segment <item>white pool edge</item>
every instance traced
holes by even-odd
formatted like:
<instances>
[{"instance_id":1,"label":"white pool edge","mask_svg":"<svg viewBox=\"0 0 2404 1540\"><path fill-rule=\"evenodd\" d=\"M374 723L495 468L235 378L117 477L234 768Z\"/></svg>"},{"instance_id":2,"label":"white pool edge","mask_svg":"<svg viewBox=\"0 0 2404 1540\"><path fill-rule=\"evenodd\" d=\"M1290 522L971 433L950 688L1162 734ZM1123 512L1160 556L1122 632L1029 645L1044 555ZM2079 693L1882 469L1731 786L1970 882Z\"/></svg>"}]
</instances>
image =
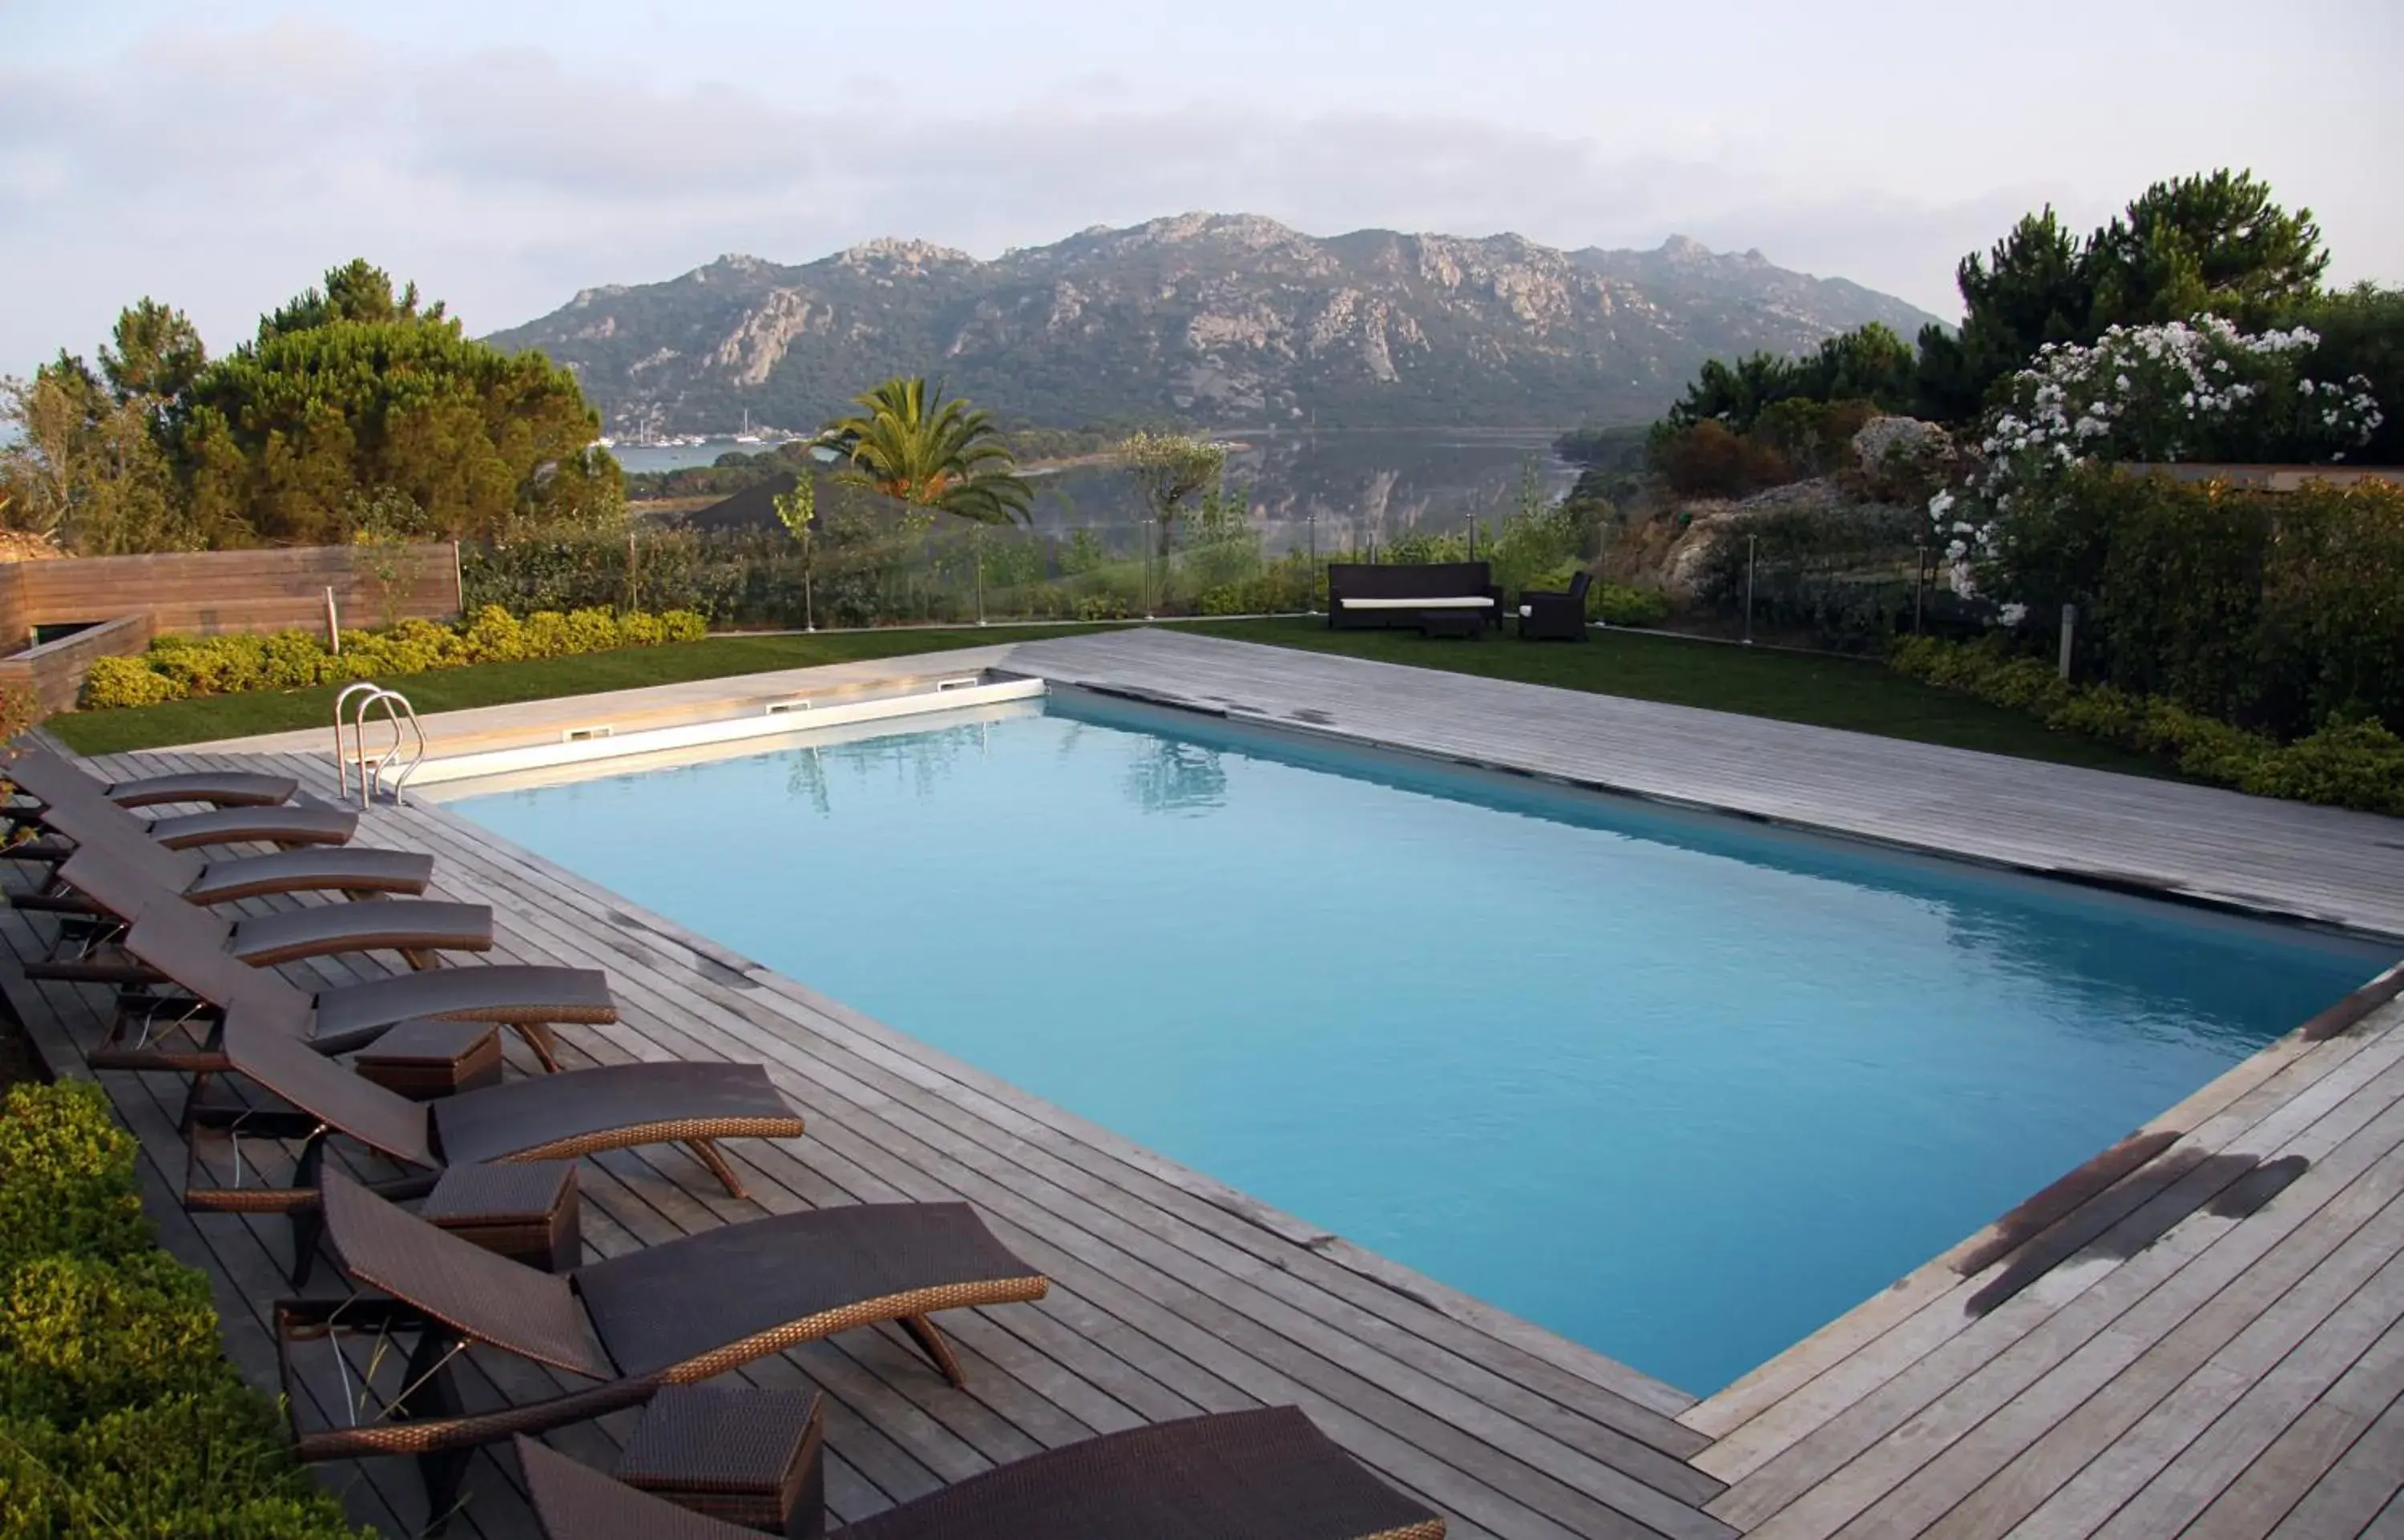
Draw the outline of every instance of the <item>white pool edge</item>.
<instances>
[{"instance_id":1,"label":"white pool edge","mask_svg":"<svg viewBox=\"0 0 2404 1540\"><path fill-rule=\"evenodd\" d=\"M1048 688L1041 679L1014 679L1002 681L966 683L901 695L820 706L803 698L771 704L755 713L622 734L591 728L567 729L561 741L427 759L407 776L409 789L777 736L816 729L897 719L1043 697Z\"/></svg>"}]
</instances>

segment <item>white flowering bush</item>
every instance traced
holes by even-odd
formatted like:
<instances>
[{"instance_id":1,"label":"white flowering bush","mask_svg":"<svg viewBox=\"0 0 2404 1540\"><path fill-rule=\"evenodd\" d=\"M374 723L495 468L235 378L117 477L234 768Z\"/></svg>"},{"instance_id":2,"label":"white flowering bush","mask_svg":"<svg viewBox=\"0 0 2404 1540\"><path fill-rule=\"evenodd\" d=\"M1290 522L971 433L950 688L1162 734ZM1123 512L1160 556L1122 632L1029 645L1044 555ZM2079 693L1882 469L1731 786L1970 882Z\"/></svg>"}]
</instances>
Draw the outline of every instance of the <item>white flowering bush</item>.
<instances>
[{"instance_id":1,"label":"white flowering bush","mask_svg":"<svg viewBox=\"0 0 2404 1540\"><path fill-rule=\"evenodd\" d=\"M2347 452L2369 441L2385 417L2364 375L2332 383L2305 376L2300 365L2321 339L2306 328L2246 334L2223 318L2206 315L2187 323L2111 328L2091 346L2047 343L2032 365L2014 375L2009 400L1993 415L1980 447L1984 462L1959 489L1940 491L1926 505L1933 527L1944 544L1950 585L1964 597L1978 593L1978 567L1998 555L2004 522L2020 506L2050 497L2075 468L2107 463L2216 460L2341 461Z\"/></svg>"}]
</instances>

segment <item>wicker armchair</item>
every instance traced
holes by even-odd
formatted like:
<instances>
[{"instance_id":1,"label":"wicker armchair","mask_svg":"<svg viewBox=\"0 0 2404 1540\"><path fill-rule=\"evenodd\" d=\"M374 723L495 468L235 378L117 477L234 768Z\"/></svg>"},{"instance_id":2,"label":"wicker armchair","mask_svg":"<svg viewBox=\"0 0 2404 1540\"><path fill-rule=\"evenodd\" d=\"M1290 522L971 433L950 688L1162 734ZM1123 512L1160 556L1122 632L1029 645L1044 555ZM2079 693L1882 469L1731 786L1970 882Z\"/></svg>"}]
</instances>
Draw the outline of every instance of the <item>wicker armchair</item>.
<instances>
[{"instance_id":1,"label":"wicker armchair","mask_svg":"<svg viewBox=\"0 0 2404 1540\"><path fill-rule=\"evenodd\" d=\"M1584 641L1587 636L1586 603L1593 577L1589 572L1578 571L1567 591L1522 591L1518 596L1519 636L1524 639L1559 639Z\"/></svg>"}]
</instances>

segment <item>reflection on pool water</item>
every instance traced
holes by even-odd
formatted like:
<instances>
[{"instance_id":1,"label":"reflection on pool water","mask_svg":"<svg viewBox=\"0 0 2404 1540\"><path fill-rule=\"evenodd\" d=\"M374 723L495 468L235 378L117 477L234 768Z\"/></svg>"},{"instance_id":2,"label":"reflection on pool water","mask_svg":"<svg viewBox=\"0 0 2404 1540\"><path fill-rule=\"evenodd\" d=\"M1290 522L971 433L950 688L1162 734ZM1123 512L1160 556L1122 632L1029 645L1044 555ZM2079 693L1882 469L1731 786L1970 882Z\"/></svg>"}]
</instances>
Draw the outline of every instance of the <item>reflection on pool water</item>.
<instances>
[{"instance_id":1,"label":"reflection on pool water","mask_svg":"<svg viewBox=\"0 0 2404 1540\"><path fill-rule=\"evenodd\" d=\"M1309 1221L1697 1393L1708 1393L1868 1296L2373 974L2395 949L1747 824L1320 746L1179 713L1061 697L1013 720L936 724L891 735L463 799L454 808L491 830L988 1071Z\"/></svg>"}]
</instances>

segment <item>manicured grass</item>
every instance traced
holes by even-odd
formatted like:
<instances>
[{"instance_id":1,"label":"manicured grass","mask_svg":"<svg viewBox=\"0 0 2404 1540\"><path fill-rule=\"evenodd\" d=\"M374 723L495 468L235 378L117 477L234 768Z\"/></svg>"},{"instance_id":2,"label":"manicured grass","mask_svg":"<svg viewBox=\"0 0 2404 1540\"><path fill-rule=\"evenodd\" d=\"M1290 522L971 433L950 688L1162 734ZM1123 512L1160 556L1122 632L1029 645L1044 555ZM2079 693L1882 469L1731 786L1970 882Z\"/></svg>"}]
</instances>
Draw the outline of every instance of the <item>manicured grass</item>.
<instances>
[{"instance_id":1,"label":"manicured grass","mask_svg":"<svg viewBox=\"0 0 2404 1540\"><path fill-rule=\"evenodd\" d=\"M2049 731L2034 719L1904 677L1874 660L1747 647L1635 630L1595 631L1586 643L1524 643L1509 636L1475 641L1424 638L1408 630L1330 631L1322 619L1194 623L1200 633L1561 688L1619 695L2158 777L2173 774L2162 762L2116 747Z\"/></svg>"},{"instance_id":2,"label":"manicured grass","mask_svg":"<svg viewBox=\"0 0 2404 1540\"><path fill-rule=\"evenodd\" d=\"M1905 678L1877 662L1726 645L1630 630L1598 631L1586 644L1534 644L1499 637L1478 641L1430 640L1404 631L1329 632L1321 620L1284 619L1191 623L1181 627L1198 633L1576 690L1621 695L2143 775L2168 775L2161 762L2104 744L2050 732L2032 718ZM997 626L982 629L885 630L798 636L723 637L690 644L428 672L399 682L421 713L1088 632L1097 627ZM193 699L137 709L64 715L51 720L51 730L77 751L99 753L321 726L330 721L333 688Z\"/></svg>"},{"instance_id":3,"label":"manicured grass","mask_svg":"<svg viewBox=\"0 0 2404 1540\"><path fill-rule=\"evenodd\" d=\"M797 635L716 637L704 641L525 662L498 663L424 672L393 680L420 714L915 653L985 646L1098 628L1088 625L888 630ZM261 692L181 700L152 707L67 714L49 719L47 727L77 752L95 754L328 726L338 686L287 692Z\"/></svg>"}]
</instances>

